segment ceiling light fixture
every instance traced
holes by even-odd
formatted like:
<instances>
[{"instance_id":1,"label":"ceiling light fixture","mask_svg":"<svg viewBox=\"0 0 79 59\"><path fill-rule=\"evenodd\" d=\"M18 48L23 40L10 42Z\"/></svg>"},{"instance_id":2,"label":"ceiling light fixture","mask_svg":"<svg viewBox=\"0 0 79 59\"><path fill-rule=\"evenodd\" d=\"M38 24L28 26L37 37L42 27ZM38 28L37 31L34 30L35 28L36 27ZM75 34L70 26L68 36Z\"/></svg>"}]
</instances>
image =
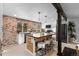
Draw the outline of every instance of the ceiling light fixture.
<instances>
[{"instance_id":1,"label":"ceiling light fixture","mask_svg":"<svg viewBox=\"0 0 79 59\"><path fill-rule=\"evenodd\" d=\"M38 12L39 16L39 23L40 21L40 12Z\"/></svg>"},{"instance_id":2,"label":"ceiling light fixture","mask_svg":"<svg viewBox=\"0 0 79 59\"><path fill-rule=\"evenodd\" d=\"M45 23L47 23L47 16L45 16Z\"/></svg>"},{"instance_id":3,"label":"ceiling light fixture","mask_svg":"<svg viewBox=\"0 0 79 59\"><path fill-rule=\"evenodd\" d=\"M13 15L16 16L16 14Z\"/></svg>"}]
</instances>

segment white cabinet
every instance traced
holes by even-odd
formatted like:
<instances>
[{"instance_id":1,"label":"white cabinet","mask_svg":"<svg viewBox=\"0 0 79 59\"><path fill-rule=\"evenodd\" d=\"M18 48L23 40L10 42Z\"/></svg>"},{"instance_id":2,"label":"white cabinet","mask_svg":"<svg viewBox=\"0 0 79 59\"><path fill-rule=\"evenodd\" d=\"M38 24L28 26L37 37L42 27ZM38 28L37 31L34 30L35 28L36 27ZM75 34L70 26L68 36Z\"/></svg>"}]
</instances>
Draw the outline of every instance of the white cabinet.
<instances>
[{"instance_id":1,"label":"white cabinet","mask_svg":"<svg viewBox=\"0 0 79 59\"><path fill-rule=\"evenodd\" d=\"M19 44L23 44L24 42L24 33L20 33L18 34L17 35L17 43Z\"/></svg>"}]
</instances>

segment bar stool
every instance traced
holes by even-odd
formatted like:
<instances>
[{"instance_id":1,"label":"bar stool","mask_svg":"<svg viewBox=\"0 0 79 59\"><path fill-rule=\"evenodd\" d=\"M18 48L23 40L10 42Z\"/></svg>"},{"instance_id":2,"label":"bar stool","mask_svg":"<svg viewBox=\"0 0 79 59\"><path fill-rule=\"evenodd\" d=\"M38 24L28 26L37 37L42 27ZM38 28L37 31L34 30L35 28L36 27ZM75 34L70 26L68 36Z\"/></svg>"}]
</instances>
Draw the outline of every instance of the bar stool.
<instances>
[{"instance_id":1,"label":"bar stool","mask_svg":"<svg viewBox=\"0 0 79 59\"><path fill-rule=\"evenodd\" d=\"M37 55L41 56L45 55L45 42L39 42L37 46L38 46L37 53Z\"/></svg>"},{"instance_id":2,"label":"bar stool","mask_svg":"<svg viewBox=\"0 0 79 59\"><path fill-rule=\"evenodd\" d=\"M51 51L50 44L50 40L46 40L45 43L45 48L46 54L49 53L50 49Z\"/></svg>"}]
</instances>

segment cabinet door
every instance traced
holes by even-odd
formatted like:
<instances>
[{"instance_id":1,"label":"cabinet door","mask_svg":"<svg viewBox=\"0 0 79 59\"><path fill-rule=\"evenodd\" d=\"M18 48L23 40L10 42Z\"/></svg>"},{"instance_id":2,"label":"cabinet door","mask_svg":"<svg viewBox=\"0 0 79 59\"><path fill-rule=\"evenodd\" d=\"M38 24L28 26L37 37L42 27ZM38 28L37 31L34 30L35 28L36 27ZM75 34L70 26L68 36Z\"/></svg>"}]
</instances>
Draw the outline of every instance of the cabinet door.
<instances>
[{"instance_id":1,"label":"cabinet door","mask_svg":"<svg viewBox=\"0 0 79 59\"><path fill-rule=\"evenodd\" d=\"M27 42L27 49L31 52L33 53L33 47L32 38L30 37L28 37Z\"/></svg>"}]
</instances>

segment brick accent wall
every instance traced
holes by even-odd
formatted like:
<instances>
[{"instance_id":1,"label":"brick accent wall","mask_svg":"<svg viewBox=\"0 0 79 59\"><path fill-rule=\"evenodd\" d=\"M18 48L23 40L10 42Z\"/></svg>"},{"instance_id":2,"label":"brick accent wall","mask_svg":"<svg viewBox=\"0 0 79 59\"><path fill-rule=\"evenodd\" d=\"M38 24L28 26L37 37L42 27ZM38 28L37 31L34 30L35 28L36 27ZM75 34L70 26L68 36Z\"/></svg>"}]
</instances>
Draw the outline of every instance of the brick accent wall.
<instances>
[{"instance_id":1,"label":"brick accent wall","mask_svg":"<svg viewBox=\"0 0 79 59\"><path fill-rule=\"evenodd\" d=\"M27 20L13 17L9 16L3 16L3 42L2 43L4 46L9 45L16 44L17 32L17 24L20 23L26 23L27 25L27 30L29 29L33 29L31 30L36 32L37 31L40 32L37 30L40 30L41 26L40 27L41 24L37 22Z\"/></svg>"},{"instance_id":2,"label":"brick accent wall","mask_svg":"<svg viewBox=\"0 0 79 59\"><path fill-rule=\"evenodd\" d=\"M3 45L9 45L17 43L16 42L17 29L17 22L16 18L10 17L3 17L3 30L4 28L3 33Z\"/></svg>"}]
</instances>

